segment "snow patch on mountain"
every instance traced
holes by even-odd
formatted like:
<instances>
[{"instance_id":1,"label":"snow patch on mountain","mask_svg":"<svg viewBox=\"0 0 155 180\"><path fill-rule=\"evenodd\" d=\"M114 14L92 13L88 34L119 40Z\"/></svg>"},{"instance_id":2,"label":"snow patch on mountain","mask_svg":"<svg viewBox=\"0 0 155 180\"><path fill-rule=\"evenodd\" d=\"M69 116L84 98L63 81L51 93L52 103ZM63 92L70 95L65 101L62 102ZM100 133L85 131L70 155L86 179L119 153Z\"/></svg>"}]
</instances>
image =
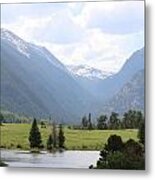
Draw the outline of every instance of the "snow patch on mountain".
<instances>
[{"instance_id":1,"label":"snow patch on mountain","mask_svg":"<svg viewBox=\"0 0 155 180\"><path fill-rule=\"evenodd\" d=\"M92 79L92 80L97 78L99 79L103 79L107 78L107 77L112 75L114 73L110 72L104 71L91 67L87 65L68 65L67 67L68 69L71 73L72 74L76 76L83 77L90 79Z\"/></svg>"},{"instance_id":2,"label":"snow patch on mountain","mask_svg":"<svg viewBox=\"0 0 155 180\"><path fill-rule=\"evenodd\" d=\"M50 62L50 63L56 67L65 71L69 73L67 69L62 63L58 61L56 57L51 54L45 47L37 45L35 45L31 43L27 42L23 40L19 37L17 36L13 33L8 30L2 28L1 31L1 39L5 40L7 42L16 48L18 52L19 52L24 55L28 58L30 59L30 58L32 51L41 56L46 60Z\"/></svg>"},{"instance_id":3,"label":"snow patch on mountain","mask_svg":"<svg viewBox=\"0 0 155 180\"><path fill-rule=\"evenodd\" d=\"M1 29L1 39L5 40L9 42L15 46L17 50L28 58L30 57L30 54L28 52L28 47L27 43L15 35L9 31L5 29Z\"/></svg>"}]
</instances>

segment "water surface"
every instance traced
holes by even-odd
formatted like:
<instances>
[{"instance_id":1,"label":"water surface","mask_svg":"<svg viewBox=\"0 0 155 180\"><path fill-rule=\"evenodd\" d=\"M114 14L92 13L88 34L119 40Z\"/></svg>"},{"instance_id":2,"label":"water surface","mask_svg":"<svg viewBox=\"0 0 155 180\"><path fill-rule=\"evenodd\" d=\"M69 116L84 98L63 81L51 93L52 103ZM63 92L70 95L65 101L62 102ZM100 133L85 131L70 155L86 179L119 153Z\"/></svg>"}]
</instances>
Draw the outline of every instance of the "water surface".
<instances>
[{"instance_id":1,"label":"water surface","mask_svg":"<svg viewBox=\"0 0 155 180\"><path fill-rule=\"evenodd\" d=\"M1 150L1 155L2 161L3 161L8 164L9 167L35 167L54 168L88 168L91 164L96 165L96 161L98 160L99 156L99 151L65 151L60 153L60 152L53 153L49 153L45 151L42 151L41 154L33 154L28 152L28 151L8 150Z\"/></svg>"}]
</instances>

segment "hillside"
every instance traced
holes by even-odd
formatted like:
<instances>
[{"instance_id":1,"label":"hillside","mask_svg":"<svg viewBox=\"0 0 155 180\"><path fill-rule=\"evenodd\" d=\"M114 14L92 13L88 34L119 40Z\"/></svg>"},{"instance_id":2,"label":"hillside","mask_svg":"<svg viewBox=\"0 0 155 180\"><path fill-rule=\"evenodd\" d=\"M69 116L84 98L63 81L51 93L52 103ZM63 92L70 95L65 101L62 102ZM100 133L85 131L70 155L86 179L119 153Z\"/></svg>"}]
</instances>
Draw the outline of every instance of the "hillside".
<instances>
[{"instance_id":1,"label":"hillside","mask_svg":"<svg viewBox=\"0 0 155 180\"><path fill-rule=\"evenodd\" d=\"M96 85L96 87L94 93L96 93L97 96L104 101L105 101L111 98L120 91L121 88L127 83L128 83L135 74L136 73L139 71L144 69L144 48L143 48L133 53L129 58L118 73L108 77L102 81L99 81Z\"/></svg>"},{"instance_id":2,"label":"hillside","mask_svg":"<svg viewBox=\"0 0 155 180\"><path fill-rule=\"evenodd\" d=\"M31 116L35 116L39 117L46 116L46 117L51 116L59 121L63 121L67 122L73 119L76 121L80 118L82 114L89 111L89 107L91 99L89 93L80 86L74 79L70 74L63 64L46 49L26 42L21 39L17 36L9 31L3 29L1 32L1 98L1 107L12 112L23 113Z\"/></svg>"},{"instance_id":3,"label":"hillside","mask_svg":"<svg viewBox=\"0 0 155 180\"><path fill-rule=\"evenodd\" d=\"M145 88L144 81L144 70L140 70L140 71L136 73L133 77L128 83L124 85L122 89L113 97L106 103L105 104L102 110L102 111L106 113L117 112L120 114L122 114L130 109L141 110L143 113L144 111L144 86Z\"/></svg>"}]
</instances>

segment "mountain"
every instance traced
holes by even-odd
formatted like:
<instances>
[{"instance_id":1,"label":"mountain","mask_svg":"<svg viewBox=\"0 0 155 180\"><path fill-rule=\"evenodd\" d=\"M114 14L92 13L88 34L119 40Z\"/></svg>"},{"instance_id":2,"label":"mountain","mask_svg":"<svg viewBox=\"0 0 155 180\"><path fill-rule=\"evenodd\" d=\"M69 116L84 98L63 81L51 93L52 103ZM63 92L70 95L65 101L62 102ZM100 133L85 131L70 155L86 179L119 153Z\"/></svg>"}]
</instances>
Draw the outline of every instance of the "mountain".
<instances>
[{"instance_id":1,"label":"mountain","mask_svg":"<svg viewBox=\"0 0 155 180\"><path fill-rule=\"evenodd\" d=\"M67 67L70 72L77 77L82 78L88 78L90 80L100 79L102 80L112 75L112 73L104 71L102 71L98 69L91 67L87 65L68 65Z\"/></svg>"},{"instance_id":2,"label":"mountain","mask_svg":"<svg viewBox=\"0 0 155 180\"><path fill-rule=\"evenodd\" d=\"M144 69L144 49L136 51L126 62L121 70L116 74L107 74L106 72L95 69L91 67L82 65L77 67L73 66L69 66L67 67L63 64L52 54L44 47L39 46L26 42L10 31L3 29L1 31L1 84L0 107L4 110L39 118L42 117L46 118L50 116L56 121L68 123L69 122L76 123L81 121L81 117L91 112L93 118L103 112L108 112L114 110L121 112L128 108L143 109L144 107L144 96L143 92L144 86L144 76L142 72Z\"/></svg>"},{"instance_id":3,"label":"mountain","mask_svg":"<svg viewBox=\"0 0 155 180\"><path fill-rule=\"evenodd\" d=\"M140 70L143 70L144 68L144 48L141 49L133 53L126 61L126 62L118 73L114 74L110 73L110 74L105 73L103 68L103 71L101 71L103 75L102 78L98 78L97 76L94 76L90 75L91 79L83 73L83 71L87 73L88 71L91 75L90 71L85 70L85 65L82 69L82 71L81 72L81 68L77 68L77 70L73 68L73 74L78 74L75 72L79 72L78 69L80 69L80 74L76 75L75 78L79 84L89 92L94 97L100 101L101 106L107 101L109 100L121 90L126 83L128 83L135 74L136 73Z\"/></svg>"},{"instance_id":4,"label":"mountain","mask_svg":"<svg viewBox=\"0 0 155 180\"><path fill-rule=\"evenodd\" d=\"M144 81L144 70L140 70L135 74L129 82L125 84L121 90L110 100L106 103L105 104L102 110L102 112L106 113L117 112L120 114L122 114L130 109L134 109L143 111L144 113L144 86L145 88Z\"/></svg>"},{"instance_id":5,"label":"mountain","mask_svg":"<svg viewBox=\"0 0 155 180\"><path fill-rule=\"evenodd\" d=\"M2 29L1 32L1 108L13 112L21 113L26 114L31 116L42 117L48 117L51 115L53 119L66 122L79 120L83 114L90 111L90 106L93 102L91 96L70 74L66 67L53 55L45 48L26 42L8 30Z\"/></svg>"},{"instance_id":6,"label":"mountain","mask_svg":"<svg viewBox=\"0 0 155 180\"><path fill-rule=\"evenodd\" d=\"M105 101L111 98L120 91L120 90L137 72L144 69L144 48L141 49L132 54L123 66L121 70L118 73L108 77L102 81L100 81L96 84L96 88L94 92L93 93L97 95L99 99L102 99L102 101Z\"/></svg>"}]
</instances>

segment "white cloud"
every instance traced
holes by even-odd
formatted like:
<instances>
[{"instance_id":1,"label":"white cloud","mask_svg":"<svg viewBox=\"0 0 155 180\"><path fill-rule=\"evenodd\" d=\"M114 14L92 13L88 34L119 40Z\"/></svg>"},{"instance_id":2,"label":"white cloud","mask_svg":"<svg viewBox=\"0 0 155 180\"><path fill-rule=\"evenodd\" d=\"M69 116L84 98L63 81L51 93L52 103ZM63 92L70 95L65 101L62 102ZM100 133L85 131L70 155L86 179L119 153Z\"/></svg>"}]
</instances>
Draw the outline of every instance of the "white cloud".
<instances>
[{"instance_id":1,"label":"white cloud","mask_svg":"<svg viewBox=\"0 0 155 180\"><path fill-rule=\"evenodd\" d=\"M123 33L130 33L140 31L143 29L144 24L143 20L144 16L144 2L142 1L118 1L114 2L114 1L109 2L105 1L107 2L101 2L95 3L97 2L86 3L81 13L76 17L74 17L78 24L82 26L82 27L93 28L101 28L103 32L110 33L122 34Z\"/></svg>"},{"instance_id":2,"label":"white cloud","mask_svg":"<svg viewBox=\"0 0 155 180\"><path fill-rule=\"evenodd\" d=\"M52 43L59 43L63 44L66 43L70 43L81 40L84 33L83 29L82 29L72 20L71 16L72 16L71 12L67 10L64 7L64 9L60 11L52 12L49 16L49 13L47 16L35 17L19 16L17 20L15 22L7 23L3 23L2 26L12 31L20 36L26 40L31 40L31 41L35 40L44 41Z\"/></svg>"},{"instance_id":3,"label":"white cloud","mask_svg":"<svg viewBox=\"0 0 155 180\"><path fill-rule=\"evenodd\" d=\"M97 68L102 70L111 71L117 72L121 67L124 63L125 61L134 51L143 47L143 33L128 34L126 35L107 34L103 33L100 29L94 29L92 30L87 30L85 33L85 37L79 42L72 43L68 44L61 44L47 43L43 42L40 44L43 44L51 50L57 57L59 59L64 63L67 64L86 64Z\"/></svg>"},{"instance_id":4,"label":"white cloud","mask_svg":"<svg viewBox=\"0 0 155 180\"><path fill-rule=\"evenodd\" d=\"M24 16L20 16L17 21L9 23L3 24L2 23L2 28L5 28L13 32L25 40L29 41L33 41L34 40L35 42L35 36L37 33L37 31L39 31L47 26L47 24L49 24L52 20L52 16L50 17L46 17L40 18L42 17L34 18L29 18Z\"/></svg>"},{"instance_id":5,"label":"white cloud","mask_svg":"<svg viewBox=\"0 0 155 180\"><path fill-rule=\"evenodd\" d=\"M74 3L62 4L60 8L58 3L55 8L53 4L51 4L42 10L43 7L39 6L38 11L34 4L33 7L29 8L22 13L22 7L18 6L20 9L19 13L13 13L13 18L5 20L3 13L2 14L2 26L12 31L25 40L33 42L46 47L60 60L65 64L85 64L109 71L118 71L128 57L136 50L144 46L143 12L143 2L125 2L109 2ZM44 14L39 15L40 12L44 12ZM34 7L36 13L33 12Z\"/></svg>"}]
</instances>

